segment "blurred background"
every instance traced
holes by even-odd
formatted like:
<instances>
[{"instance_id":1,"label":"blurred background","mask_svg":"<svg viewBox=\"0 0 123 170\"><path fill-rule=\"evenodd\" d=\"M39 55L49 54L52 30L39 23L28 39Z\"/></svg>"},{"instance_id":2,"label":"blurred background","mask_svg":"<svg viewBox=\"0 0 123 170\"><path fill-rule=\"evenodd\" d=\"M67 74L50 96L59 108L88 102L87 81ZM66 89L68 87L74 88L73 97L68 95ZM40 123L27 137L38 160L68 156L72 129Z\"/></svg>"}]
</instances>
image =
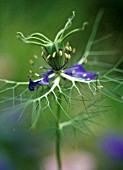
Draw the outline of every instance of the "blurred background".
<instances>
[{"instance_id":1,"label":"blurred background","mask_svg":"<svg viewBox=\"0 0 123 170\"><path fill-rule=\"evenodd\" d=\"M95 50L118 50L117 54L112 56L96 56L96 59L110 63L115 63L122 56L123 48L123 24L122 20L123 14L123 0L70 0L68 1L64 0L60 1L52 0L23 0L19 1L13 0L1 0L0 3L0 74L1 78L18 81L28 81L28 69L30 68L28 60L32 58L34 54L40 56L40 48L36 46L25 44L16 38L16 32L21 31L25 36L35 32L40 32L44 34L48 37L53 40L57 32L63 27L67 20L71 15L73 10L76 12L76 16L73 22L73 28L80 27L85 20L89 23L84 32L80 32L70 37L69 40L76 49L76 58L74 58L73 62L80 58L83 53L92 29L94 20L100 8L104 8L105 11L98 30L97 37L98 38L109 35L109 38L104 41L97 44L92 48ZM62 139L62 143L63 147L62 152L63 157L67 159L68 155L71 158L66 164L71 161L78 165L83 163L83 170L110 170L117 169L121 170L123 166L123 104L112 100L107 100L112 107L110 112L99 118L99 125L93 125L92 127L93 134L88 135L78 134L68 135L72 134L71 129L66 130L64 137ZM48 117L45 123L41 120L37 128L33 131L29 131L29 117L25 115L20 125L17 121L16 115L10 111L0 115L0 170L37 170L44 169L48 170L48 166L51 167L50 161L54 160L54 142L55 138L54 129L52 125L52 117ZM112 152L112 148L117 149ZM92 55L89 59L93 60ZM122 93L123 89L118 93ZM119 68L122 69L122 64ZM55 170L55 167L51 169Z\"/></svg>"}]
</instances>

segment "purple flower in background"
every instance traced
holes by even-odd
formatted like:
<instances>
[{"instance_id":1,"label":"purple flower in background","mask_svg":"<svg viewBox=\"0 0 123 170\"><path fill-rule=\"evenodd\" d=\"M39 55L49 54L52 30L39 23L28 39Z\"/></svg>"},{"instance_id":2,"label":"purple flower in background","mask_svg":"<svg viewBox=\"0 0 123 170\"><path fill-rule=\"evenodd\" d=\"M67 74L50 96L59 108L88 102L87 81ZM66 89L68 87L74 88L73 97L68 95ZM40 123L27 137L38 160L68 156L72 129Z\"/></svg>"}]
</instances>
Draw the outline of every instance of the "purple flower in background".
<instances>
[{"instance_id":1,"label":"purple flower in background","mask_svg":"<svg viewBox=\"0 0 123 170\"><path fill-rule=\"evenodd\" d=\"M9 157L6 156L8 155L0 154L0 170L15 170L15 169L12 162Z\"/></svg>"},{"instance_id":2,"label":"purple flower in background","mask_svg":"<svg viewBox=\"0 0 123 170\"><path fill-rule=\"evenodd\" d=\"M101 148L102 148L104 153L109 157L112 159L118 160L122 160L123 162L123 136L121 136L117 134L110 134L110 135L104 138L101 142Z\"/></svg>"}]
</instances>

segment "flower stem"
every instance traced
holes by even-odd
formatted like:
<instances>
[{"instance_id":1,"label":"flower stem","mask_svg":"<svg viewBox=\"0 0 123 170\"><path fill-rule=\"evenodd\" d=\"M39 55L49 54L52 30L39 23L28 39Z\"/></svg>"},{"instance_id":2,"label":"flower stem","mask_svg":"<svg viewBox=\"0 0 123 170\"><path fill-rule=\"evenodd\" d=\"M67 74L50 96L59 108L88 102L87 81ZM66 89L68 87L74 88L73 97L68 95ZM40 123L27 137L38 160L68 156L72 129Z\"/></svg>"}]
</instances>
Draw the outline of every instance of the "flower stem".
<instances>
[{"instance_id":1,"label":"flower stem","mask_svg":"<svg viewBox=\"0 0 123 170\"><path fill-rule=\"evenodd\" d=\"M57 109L57 113L56 128L56 154L57 164L58 170L62 170L61 161L61 149L60 145L61 137L60 126L59 128L60 122L60 115L61 109L59 104L61 103L61 94L60 96L59 103Z\"/></svg>"}]
</instances>

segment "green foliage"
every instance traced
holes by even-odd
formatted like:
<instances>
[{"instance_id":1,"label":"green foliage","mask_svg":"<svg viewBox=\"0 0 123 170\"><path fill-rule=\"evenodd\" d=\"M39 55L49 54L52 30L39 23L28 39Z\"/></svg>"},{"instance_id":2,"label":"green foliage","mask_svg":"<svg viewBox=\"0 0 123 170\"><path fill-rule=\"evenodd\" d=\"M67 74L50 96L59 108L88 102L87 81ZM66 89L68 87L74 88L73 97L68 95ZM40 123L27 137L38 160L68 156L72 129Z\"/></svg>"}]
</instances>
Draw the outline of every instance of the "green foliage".
<instances>
[{"instance_id":1,"label":"green foliage","mask_svg":"<svg viewBox=\"0 0 123 170\"><path fill-rule=\"evenodd\" d=\"M39 149L43 144L49 153L50 147L45 146L45 142L40 144L40 140L44 137L52 135L56 130L55 124L58 119L56 112L58 108L61 109L61 113L58 127L62 136L63 136L66 141L65 134L67 130L70 138L73 135L75 141L75 136L68 132L72 128L72 132L82 132L79 134L93 134L95 135L98 130L93 128L98 126L100 130L101 128L102 117L104 113L111 112L110 116L104 121L107 122L107 119L113 127L121 129L122 125L122 105L123 101L122 92L123 88L122 53L122 24L118 12L117 16L113 13L117 8L112 12L111 3L104 5L108 7L102 18L103 11L101 11L93 25L93 21L96 15L99 3L95 1L68 1L67 3L63 3L63 1L43 1L41 6L40 1L30 2L23 0L19 2L14 0L10 2L5 1L0 3L1 12L0 21L1 25L0 40L0 57L6 60L8 56L7 66L2 62L1 68L6 68L1 71L0 88L0 99L1 125L3 131L0 135L4 138L5 128L8 134L15 125L17 125L17 127L22 123L21 129L25 129L34 128L37 124L37 132L39 127L46 134L41 138L37 138L33 145L37 146L37 140L38 142L38 149L37 153L41 151ZM69 66L77 62L85 64L84 65L86 69L92 71L98 71L100 74L97 80L87 83L79 82L75 79L71 80L69 76L67 80L57 78L48 86L38 89L33 93L29 92L27 88L29 82L24 79L28 79L27 70L28 70L27 61L35 52L40 57L40 49L34 46L26 46L15 38L16 31L22 31L25 35L30 34L33 32L45 32L52 40L56 33L62 26L67 17L74 9L76 12L76 22L74 22L75 28L85 20L89 22L87 29L82 32L75 34L72 38L68 37L70 42L76 46L77 52L70 62ZM24 150L20 156L15 152L13 152L13 144L17 146L16 150L21 147L17 145L21 141L27 139L20 136L21 132L19 132L20 138L13 136L9 134L7 139L3 139L2 146L3 148L5 141L12 144L11 149L7 152L13 153L13 160L16 158L18 165L16 169L27 169L29 163L34 161L34 164L30 165L30 169L35 169L37 161L39 161L40 154L37 156L32 153L33 156L25 155L28 159L28 161L23 162L23 154L25 151L23 145L20 150ZM12 119L13 121L11 127L9 127L10 120L7 119L7 123L3 123L4 115ZM41 58L41 62L37 61L38 64L45 65ZM27 143L27 146L34 137L34 134ZM35 148L31 144L28 149ZM45 131L44 128L49 129L49 133ZM51 145L49 137L47 144ZM87 58L88 60L86 64L83 63ZM101 18L102 22L98 25ZM10 142L11 138L15 140ZM9 79L15 80L13 81L7 80ZM40 133L35 135L40 136ZM120 0L116 2L119 4Z\"/></svg>"},{"instance_id":2,"label":"green foliage","mask_svg":"<svg viewBox=\"0 0 123 170\"><path fill-rule=\"evenodd\" d=\"M68 104L66 105L71 105L73 99L75 100L82 101L83 104L85 108L83 109L88 113L89 111L89 116L86 120L90 119L90 118L91 111L86 108L89 108L94 107L94 102L96 106L98 102L99 99L100 102L100 99L97 94L102 94L107 96L118 101L119 101L123 102L122 98L123 97L115 93L115 90L118 90L122 85L122 77L117 77L119 72L121 75L123 71L117 68L122 61L122 57L121 56L121 61L120 59L116 65L110 66L110 70L108 67L106 72L99 76L97 80L85 81L72 77L63 73L62 72L60 77L56 77L53 82L49 85L48 86L37 89L34 93L30 92L27 90L27 86L28 82L22 82L10 81L2 79L0 81L2 82L1 91L0 91L2 95L3 95L5 99L1 98L1 105L4 106L4 103L8 102L10 106L10 108L14 109L15 108L22 108L22 110L19 119L20 119L25 111L31 112L32 114L32 126L33 128L36 124L38 119L42 113L43 112L47 109L49 109L56 119L56 117L54 107L54 103L52 106L51 97L54 101L55 105L59 105L59 106L65 115L66 119L68 119L68 123L64 122L59 126L62 127L69 125L75 126L74 123L80 121L81 123L80 113L76 114L76 116L72 118L71 115L70 111L66 110L63 103L65 102ZM85 52L81 59L79 60L78 64L83 64L87 59L87 58L91 52L91 48L94 42L99 22L102 18L103 10L101 10L97 16L89 40L85 49ZM61 30L58 34L62 35L62 34L67 26L68 29L68 25L72 23L70 22L73 17L66 23L65 28ZM24 41L28 41L29 38L29 43L31 42L30 37L26 38L20 33L19 34ZM63 99L63 102L59 102L59 95L62 95L65 100L65 101ZM107 84L114 85L116 86L111 88L111 90L107 88ZM98 61L97 65L100 64L100 70L105 70L105 68L101 68L101 63L102 65L103 67L103 63L99 62ZM6 91L10 95L9 99L5 94ZM106 39L104 38L99 38L101 39L95 41L103 41ZM61 77L66 79L65 81L61 81ZM100 114L100 110L96 110L97 115L99 112ZM86 105L85 102L87 99L88 103ZM40 34L42 38L44 36ZM83 87L81 89L81 83ZM34 38L38 39L35 36ZM75 96L77 96L77 100L76 98ZM91 117L93 117L92 113ZM32 34L31 37L33 36ZM5 106L6 108L6 103Z\"/></svg>"}]
</instances>

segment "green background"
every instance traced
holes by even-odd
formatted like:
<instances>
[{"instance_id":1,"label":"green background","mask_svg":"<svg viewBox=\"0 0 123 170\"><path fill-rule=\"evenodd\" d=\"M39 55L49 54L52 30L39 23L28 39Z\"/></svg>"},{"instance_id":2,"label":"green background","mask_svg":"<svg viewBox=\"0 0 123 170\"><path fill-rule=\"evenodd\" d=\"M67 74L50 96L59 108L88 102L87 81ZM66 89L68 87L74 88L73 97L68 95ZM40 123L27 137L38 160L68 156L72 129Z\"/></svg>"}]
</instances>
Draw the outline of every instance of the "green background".
<instances>
[{"instance_id":1,"label":"green background","mask_svg":"<svg viewBox=\"0 0 123 170\"><path fill-rule=\"evenodd\" d=\"M23 0L19 1L15 0L1 0L0 3L0 72L1 78L4 78L12 80L24 81L28 81L28 69L30 68L28 60L32 58L34 54L40 56L40 48L29 44L25 44L16 38L16 32L20 31L26 35L36 32L41 32L51 39L53 39L58 31L63 27L67 20L71 15L73 10L76 12L76 16L73 22L73 28L81 26L83 22L87 21L89 24L84 32L80 32L70 37L69 40L76 49L77 51L73 62L77 61L83 53L92 29L94 20L100 8L104 8L105 10L104 15L101 21L97 35L98 38L111 34L113 35L101 43L93 47L96 50L118 50L118 54L115 56L107 56L103 58L99 57L98 59L107 62L115 62L122 55L123 33L123 24L122 20L123 12L123 4L122 0L80 0L71 0L67 1L63 0L59 1L60 0ZM40 125L38 128L31 132L29 132L25 121L16 130L12 130L17 124L15 116L7 116L12 115L11 111L6 113L6 115L1 114L0 119L0 163L2 162L6 164L6 170L25 170L27 169L38 170L41 163L42 158L46 157L53 152L53 144L55 136L52 126L52 120L50 123L48 116L48 124L45 126L51 128L44 128ZM78 142L78 149L90 152L96 158L97 164L97 169L112 169L115 167L100 150L100 149L97 145L99 138L109 132L114 131L123 135L122 131L123 125L123 108L122 104L111 100L110 103L112 107L111 112L104 115L104 118L99 118L99 123L103 124L104 128L100 125L93 126L93 131L94 135L87 135L79 134L77 138L74 135L70 136L70 128L66 134L66 138L62 139L64 147L63 148L67 146L70 150L74 151L72 145L68 141L72 141L74 143ZM120 166L122 165L117 164L117 170ZM25 120L29 118L25 116ZM123 89L121 89L122 94Z\"/></svg>"}]
</instances>

